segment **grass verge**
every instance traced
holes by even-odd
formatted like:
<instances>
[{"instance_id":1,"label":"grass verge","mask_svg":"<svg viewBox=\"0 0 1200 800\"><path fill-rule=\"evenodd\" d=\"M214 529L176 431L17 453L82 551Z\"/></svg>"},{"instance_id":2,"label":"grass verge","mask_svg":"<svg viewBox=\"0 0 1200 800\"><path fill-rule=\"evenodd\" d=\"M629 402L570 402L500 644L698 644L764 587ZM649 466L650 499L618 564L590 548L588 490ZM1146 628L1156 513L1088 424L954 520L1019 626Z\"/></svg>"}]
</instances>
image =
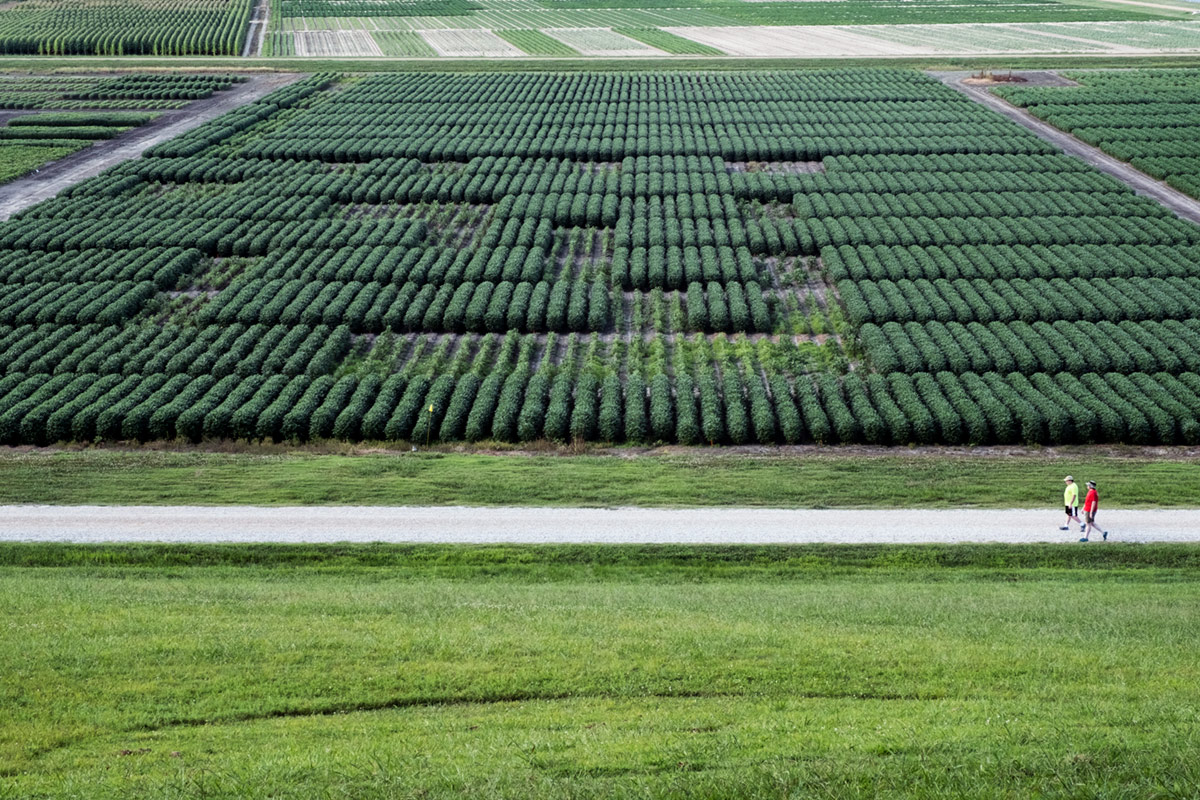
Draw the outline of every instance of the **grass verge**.
<instances>
[{"instance_id":1,"label":"grass verge","mask_svg":"<svg viewBox=\"0 0 1200 800\"><path fill-rule=\"evenodd\" d=\"M0 544L0 675L0 798L308 798L815 797L864 798L1185 797L1200 782L1196 642L1200 634L1199 547L1123 546L1086 551L1055 547L751 548L212 547L186 567L173 546L44 547Z\"/></svg>"},{"instance_id":2,"label":"grass verge","mask_svg":"<svg viewBox=\"0 0 1200 800\"><path fill-rule=\"evenodd\" d=\"M583 71L591 72L664 71L751 71L793 69L829 69L851 67L913 68L931 70L986 69L996 71L1027 69L1081 69L1197 67L1200 55L1177 54L1097 55L1068 54L1033 56L990 55L973 57L925 56L921 57L797 58L682 57L678 58L526 58L469 59L437 58L310 58L280 57L257 60L226 58L162 57L16 56L0 57L0 70L19 73L121 71L146 71L215 70L251 73L276 71L313 73L326 71L356 73L395 72L550 72Z\"/></svg>"},{"instance_id":3,"label":"grass verge","mask_svg":"<svg viewBox=\"0 0 1200 800\"><path fill-rule=\"evenodd\" d=\"M1109 507L1190 507L1200 498L1200 469L1191 451L1071 448L1033 451L892 450L813 448L749 451L670 450L645 453L614 451L595 454L431 452L364 452L326 453L265 447L230 453L196 451L0 449L0 504L199 505L432 505L602 507L949 508L1055 508L1061 501L1062 478L1069 472L1079 479L1098 481Z\"/></svg>"}]
</instances>

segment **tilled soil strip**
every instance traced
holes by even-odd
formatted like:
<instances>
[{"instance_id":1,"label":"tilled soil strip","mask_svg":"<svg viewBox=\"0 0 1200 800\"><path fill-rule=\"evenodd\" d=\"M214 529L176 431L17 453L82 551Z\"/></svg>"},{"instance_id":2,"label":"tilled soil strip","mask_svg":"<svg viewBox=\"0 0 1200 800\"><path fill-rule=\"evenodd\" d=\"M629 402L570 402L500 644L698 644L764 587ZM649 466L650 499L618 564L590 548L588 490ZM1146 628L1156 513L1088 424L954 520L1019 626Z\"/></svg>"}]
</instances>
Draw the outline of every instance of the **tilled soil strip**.
<instances>
[{"instance_id":1,"label":"tilled soil strip","mask_svg":"<svg viewBox=\"0 0 1200 800\"><path fill-rule=\"evenodd\" d=\"M1098 547L1134 542L1200 542L1200 509L1170 510L1103 510L1096 519L1110 532L1106 543L1096 533L1088 545L1081 544L1078 526L1061 532L1064 517L1060 508L981 510L878 509L854 510L575 508L379 507L185 507L0 506L0 541L86 542L164 542L187 543L246 542L309 543L332 542L483 543L740 544L801 543L1053 543Z\"/></svg>"}]
</instances>

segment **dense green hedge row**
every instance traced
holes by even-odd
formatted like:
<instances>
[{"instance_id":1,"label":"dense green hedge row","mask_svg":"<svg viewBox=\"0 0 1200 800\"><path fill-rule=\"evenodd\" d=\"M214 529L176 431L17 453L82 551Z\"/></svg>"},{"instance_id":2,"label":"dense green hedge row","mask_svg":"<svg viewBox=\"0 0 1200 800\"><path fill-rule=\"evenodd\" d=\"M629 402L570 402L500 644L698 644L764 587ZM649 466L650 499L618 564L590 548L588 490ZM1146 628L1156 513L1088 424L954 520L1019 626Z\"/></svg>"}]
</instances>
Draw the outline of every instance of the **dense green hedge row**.
<instances>
[{"instance_id":1,"label":"dense green hedge row","mask_svg":"<svg viewBox=\"0 0 1200 800\"><path fill-rule=\"evenodd\" d=\"M335 172L322 161L286 159L272 160L239 157L213 158L202 153L188 157L159 157L134 164L131 170L148 181L184 183L245 183L244 189L250 194L325 195L338 202L440 201L497 202L508 194L568 194L600 192L626 197L701 194L790 202L797 193L877 192L916 193L949 191L1128 192L1128 188L1103 175L1076 171L1076 163L1062 156L970 156L967 161L928 157L882 156L869 172L854 159L825 159L829 173L796 175L786 171L731 172L732 166L720 157L629 157L612 164L563 159L474 157L456 170L442 170L413 158L378 158Z\"/></svg>"},{"instance_id":2,"label":"dense green hedge row","mask_svg":"<svg viewBox=\"0 0 1200 800\"><path fill-rule=\"evenodd\" d=\"M1076 374L1088 372L1200 372L1200 319L1153 322L1083 322L987 323L891 323L864 325L858 333L870 367L881 372L917 372L949 370L956 373L997 371L1029 373L1066 371Z\"/></svg>"},{"instance_id":3,"label":"dense green hedge row","mask_svg":"<svg viewBox=\"0 0 1200 800\"><path fill-rule=\"evenodd\" d=\"M256 374L310 375L332 373L352 346L349 327L301 324L292 326L233 323L225 326L131 325L125 326L34 324L0 326L0 362L5 365L5 373L60 373L79 372L128 375L179 374L223 376L233 374L245 377Z\"/></svg>"},{"instance_id":4,"label":"dense green hedge row","mask_svg":"<svg viewBox=\"0 0 1200 800\"><path fill-rule=\"evenodd\" d=\"M60 2L18 4L0 17L0 53L44 55L240 55L252 4L247 0L151 0L137 4L109 4L102 6Z\"/></svg>"},{"instance_id":5,"label":"dense green hedge row","mask_svg":"<svg viewBox=\"0 0 1200 800\"><path fill-rule=\"evenodd\" d=\"M993 322L1075 320L1097 321L1184 319L1200 316L1200 278L1165 278L1050 279L996 281L953 279L850 282L845 280L837 284L849 320L854 324L896 322Z\"/></svg>"},{"instance_id":6,"label":"dense green hedge row","mask_svg":"<svg viewBox=\"0 0 1200 800\"><path fill-rule=\"evenodd\" d=\"M258 220L245 221L235 218L139 219L84 218L65 219L31 219L18 226L8 226L0 230L0 249L56 251L79 251L98 248L119 249L165 246L195 248L209 255L260 255L281 248L306 248L325 249L365 245L414 246L425 237L423 223L400 219L363 220L334 219L274 221Z\"/></svg>"},{"instance_id":7,"label":"dense green hedge row","mask_svg":"<svg viewBox=\"0 0 1200 800\"><path fill-rule=\"evenodd\" d=\"M9 284L58 282L67 284L117 280L152 281L158 289L170 288L181 276L192 273L203 255L197 250L180 248L142 247L129 250L96 249L77 251L60 251L0 250L0 285Z\"/></svg>"},{"instance_id":8,"label":"dense green hedge row","mask_svg":"<svg viewBox=\"0 0 1200 800\"><path fill-rule=\"evenodd\" d=\"M720 156L728 160L813 161L838 154L1053 153L1050 145L978 108L966 106L947 89L888 72L874 85L860 73L830 72L823 74L664 76L660 81L644 75L392 75L372 77L339 94L301 121L292 121L240 149L240 155L269 159L301 158L338 162L360 162L388 156L415 157L424 162L467 161L476 156L565 157L583 161L614 162L629 156ZM836 121L825 121L817 104L832 99L849 101L854 110ZM910 101L907 110L917 112L913 122L891 115L890 101Z\"/></svg>"},{"instance_id":9,"label":"dense green hedge row","mask_svg":"<svg viewBox=\"0 0 1200 800\"><path fill-rule=\"evenodd\" d=\"M523 331L528 332L606 330L611 322L609 289L605 281L574 278L565 273L555 280L494 282L490 280L443 283L408 281L398 285L358 281L252 280L236 283L203 308L197 317L201 323L284 324L346 324L355 332L409 331L488 332Z\"/></svg>"},{"instance_id":10,"label":"dense green hedge row","mask_svg":"<svg viewBox=\"0 0 1200 800\"><path fill-rule=\"evenodd\" d=\"M975 245L935 247L844 246L822 248L821 261L831 280L875 281L882 280L957 278L995 280L1027 279L1134 277L1190 277L1200 275L1200 248L1195 246L1139 245L1100 246L1094 245L1020 245L1012 246Z\"/></svg>"},{"instance_id":11,"label":"dense green hedge row","mask_svg":"<svg viewBox=\"0 0 1200 800\"><path fill-rule=\"evenodd\" d=\"M324 438L410 440L498 439L512 441L583 438L614 441L699 443L794 442L901 444L1071 443L1101 441L1167 444L1200 442L1200 374L1101 374L897 373L766 380L745 370L701 366L694 377L632 374L625 381L534 366L527 359L489 374L344 375L174 374L11 373L0 379L0 444L45 444L62 440L182 438L194 441L221 438L303 440Z\"/></svg>"}]
</instances>

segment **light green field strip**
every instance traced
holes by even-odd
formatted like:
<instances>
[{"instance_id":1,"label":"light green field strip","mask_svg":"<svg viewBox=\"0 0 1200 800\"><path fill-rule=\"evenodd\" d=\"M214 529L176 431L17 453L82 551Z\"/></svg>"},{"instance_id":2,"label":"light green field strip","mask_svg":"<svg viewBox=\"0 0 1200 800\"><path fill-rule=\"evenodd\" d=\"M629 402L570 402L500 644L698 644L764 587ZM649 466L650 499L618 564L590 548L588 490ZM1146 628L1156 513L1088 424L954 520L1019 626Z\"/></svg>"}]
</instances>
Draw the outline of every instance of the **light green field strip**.
<instances>
[{"instance_id":1,"label":"light green field strip","mask_svg":"<svg viewBox=\"0 0 1200 800\"><path fill-rule=\"evenodd\" d=\"M1061 499L1063 475L1085 476L1103 486L1110 501L1121 509L1193 507L1200 496L1200 468L1180 450L1066 448L970 455L971 451L874 451L815 448L759 454L725 453L719 449L669 452L630 458L619 455L497 455L445 452L321 455L280 447L239 454L142 450L24 451L0 448L0 504L79 505L227 505L286 506L309 505L421 505L605 507L933 508L1029 508L1055 510Z\"/></svg>"},{"instance_id":2,"label":"light green field strip","mask_svg":"<svg viewBox=\"0 0 1200 800\"><path fill-rule=\"evenodd\" d=\"M279 798L624 798L834 797L839 798L1080 797L1187 797L1200 780L1195 753L1200 609L1194 547L732 548L51 547L0 545L0 659L5 713L0 718L1 792L12 798Z\"/></svg>"},{"instance_id":3,"label":"light green field strip","mask_svg":"<svg viewBox=\"0 0 1200 800\"><path fill-rule=\"evenodd\" d=\"M409 31L377 31L371 34L373 38L385 55L390 56L413 57L433 57L437 55L436 51L417 33Z\"/></svg>"},{"instance_id":4,"label":"light green field strip","mask_svg":"<svg viewBox=\"0 0 1200 800\"><path fill-rule=\"evenodd\" d=\"M579 29L554 29L546 32L586 56L648 56L664 54L663 51L652 48L642 42L631 39L606 28L581 28Z\"/></svg>"},{"instance_id":5,"label":"light green field strip","mask_svg":"<svg viewBox=\"0 0 1200 800\"><path fill-rule=\"evenodd\" d=\"M618 28L615 32L642 42L665 52L675 55L724 55L723 51L676 35L657 28Z\"/></svg>"},{"instance_id":6,"label":"light green field strip","mask_svg":"<svg viewBox=\"0 0 1200 800\"><path fill-rule=\"evenodd\" d=\"M510 43L518 47L528 55L537 56L578 56L579 52L565 43L538 30L525 29L523 30L497 30L493 32Z\"/></svg>"},{"instance_id":7,"label":"light green field strip","mask_svg":"<svg viewBox=\"0 0 1200 800\"><path fill-rule=\"evenodd\" d=\"M29 172L45 163L59 159L79 149L90 146L91 141L80 141L77 146L71 147L56 146L50 147L24 143L6 142L0 149L0 183L6 182Z\"/></svg>"}]
</instances>

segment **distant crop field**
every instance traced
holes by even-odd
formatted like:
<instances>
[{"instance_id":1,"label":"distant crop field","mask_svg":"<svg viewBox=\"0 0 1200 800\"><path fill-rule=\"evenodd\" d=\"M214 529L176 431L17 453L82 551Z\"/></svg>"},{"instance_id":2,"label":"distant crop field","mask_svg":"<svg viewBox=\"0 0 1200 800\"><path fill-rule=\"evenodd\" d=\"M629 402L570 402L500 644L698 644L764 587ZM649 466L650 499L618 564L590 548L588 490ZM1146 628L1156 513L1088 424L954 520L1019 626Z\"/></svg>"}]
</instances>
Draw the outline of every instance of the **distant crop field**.
<instances>
[{"instance_id":1,"label":"distant crop field","mask_svg":"<svg viewBox=\"0 0 1200 800\"><path fill-rule=\"evenodd\" d=\"M689 73L315 76L231 113L24 212L0 227L0 442L213 439L681 443L1053 444L1107 442L1166 444L1200 442L1200 228L923 74L897 70Z\"/></svg>"},{"instance_id":2,"label":"distant crop field","mask_svg":"<svg viewBox=\"0 0 1200 800\"><path fill-rule=\"evenodd\" d=\"M517 51L533 57L635 57L675 55L837 57L953 53L1023 53L1166 51L1200 49L1196 26L1185 8L1149 5L1078 5L1056 2L1023 3L937 0L916 4L877 0L785 2L744 2L740 0L709 0L689 3L610 0L461 0L446 3L343 0L279 0L270 21L274 35L270 52L281 55L298 52L293 44L311 36L351 31L406 31L427 39L438 54L454 57L511 57L516 54L484 35L497 32L505 43L514 32L528 44ZM570 52L546 42L563 41ZM385 47L386 55L408 55Z\"/></svg>"},{"instance_id":3,"label":"distant crop field","mask_svg":"<svg viewBox=\"0 0 1200 800\"><path fill-rule=\"evenodd\" d=\"M1058 127L1192 196L1200 199L1200 70L1165 70L1155 71L1070 73L1083 87L1047 88L1024 88L1008 87L995 90L999 95Z\"/></svg>"},{"instance_id":4,"label":"distant crop field","mask_svg":"<svg viewBox=\"0 0 1200 800\"><path fill-rule=\"evenodd\" d=\"M82 3L63 0L23 0L0 6L0 54L72 55L239 55L245 37L252 4L250 0L145 0L139 3L120 0L86 0Z\"/></svg>"}]
</instances>

